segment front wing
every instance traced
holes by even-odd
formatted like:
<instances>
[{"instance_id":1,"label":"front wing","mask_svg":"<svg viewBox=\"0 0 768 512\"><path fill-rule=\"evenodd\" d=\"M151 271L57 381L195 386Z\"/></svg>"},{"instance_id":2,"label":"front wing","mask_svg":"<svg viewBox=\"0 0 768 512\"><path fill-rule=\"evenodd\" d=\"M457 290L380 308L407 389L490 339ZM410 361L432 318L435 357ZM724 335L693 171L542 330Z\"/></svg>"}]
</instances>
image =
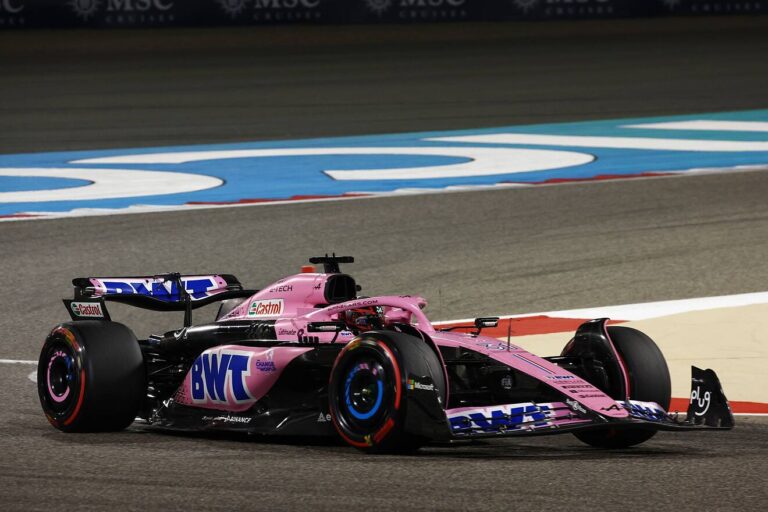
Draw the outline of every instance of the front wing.
<instances>
[{"instance_id":1,"label":"front wing","mask_svg":"<svg viewBox=\"0 0 768 512\"><path fill-rule=\"evenodd\" d=\"M453 439L485 437L538 435L610 428L645 428L657 430L728 430L734 427L733 415L714 371L692 367L692 384L688 410L684 419L677 411L669 413L657 403L634 400L617 400L613 407L625 409L629 415L625 418L612 418L588 409L576 401L567 399L563 402L536 403L532 402L489 406L454 408L445 411Z\"/></svg>"}]
</instances>

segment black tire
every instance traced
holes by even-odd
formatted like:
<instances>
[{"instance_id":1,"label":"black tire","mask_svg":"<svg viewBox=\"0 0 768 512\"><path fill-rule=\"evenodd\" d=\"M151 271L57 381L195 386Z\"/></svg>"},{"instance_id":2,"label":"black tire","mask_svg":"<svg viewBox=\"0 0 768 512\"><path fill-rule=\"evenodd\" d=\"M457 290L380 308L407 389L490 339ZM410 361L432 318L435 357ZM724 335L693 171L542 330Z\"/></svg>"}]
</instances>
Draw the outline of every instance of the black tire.
<instances>
[{"instance_id":1,"label":"black tire","mask_svg":"<svg viewBox=\"0 0 768 512\"><path fill-rule=\"evenodd\" d=\"M345 442L367 453L407 453L415 451L431 440L428 435L419 435L407 430L407 419L410 407L414 415L417 411L414 393L421 393L419 400L429 400L442 411L446 396L446 385L443 367L433 349L421 339L402 333L386 331L364 333L347 345L336 359L331 374L329 388L330 413L336 430ZM421 382L407 381L408 376L419 376Z\"/></svg>"},{"instance_id":2,"label":"black tire","mask_svg":"<svg viewBox=\"0 0 768 512\"><path fill-rule=\"evenodd\" d=\"M607 331L626 367L628 372L630 399L656 403L668 411L671 398L671 380L667 364L663 355L654 341L641 331L629 327L609 326ZM589 445L602 448L625 448L645 442L654 436L658 430L653 428L629 427L595 430L573 433L577 438ZM621 400L625 397L613 396L614 399Z\"/></svg>"},{"instance_id":3,"label":"black tire","mask_svg":"<svg viewBox=\"0 0 768 512\"><path fill-rule=\"evenodd\" d=\"M44 343L39 360L37 378L39 398L44 412L49 422L58 429L67 432L117 431L124 429L133 422L146 397L146 378L142 354L135 336L130 329L120 323L88 320L61 324L52 330Z\"/></svg>"}]
</instances>

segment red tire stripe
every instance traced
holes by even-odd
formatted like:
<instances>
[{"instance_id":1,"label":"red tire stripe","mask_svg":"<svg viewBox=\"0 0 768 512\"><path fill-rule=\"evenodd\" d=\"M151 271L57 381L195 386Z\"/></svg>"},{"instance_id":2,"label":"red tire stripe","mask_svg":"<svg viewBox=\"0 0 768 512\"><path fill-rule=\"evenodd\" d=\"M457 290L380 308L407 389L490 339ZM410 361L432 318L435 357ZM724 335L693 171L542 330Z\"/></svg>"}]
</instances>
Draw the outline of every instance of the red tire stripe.
<instances>
[{"instance_id":1,"label":"red tire stripe","mask_svg":"<svg viewBox=\"0 0 768 512\"><path fill-rule=\"evenodd\" d=\"M75 409L72 415L64 422L64 426L70 425L77 417L80 411L83 401L84 397L85 385L85 373L84 368L81 372L80 379L81 380L80 391L77 404L76 403Z\"/></svg>"},{"instance_id":2,"label":"red tire stripe","mask_svg":"<svg viewBox=\"0 0 768 512\"><path fill-rule=\"evenodd\" d=\"M344 434L337 421L335 415L331 414L334 426L339 434L344 440L344 441L353 446L360 448L368 448L369 446L367 443L355 441Z\"/></svg>"},{"instance_id":3,"label":"red tire stripe","mask_svg":"<svg viewBox=\"0 0 768 512\"><path fill-rule=\"evenodd\" d=\"M84 369L81 369L80 378L80 388L77 402L73 413L64 421L63 425L67 426L74 422L78 416L82 406L84 399L86 375ZM66 340L72 347L75 352L77 357L80 357L81 352L81 348L77 342L73 332L67 329L62 327L55 329L54 332L63 335Z\"/></svg>"},{"instance_id":4,"label":"red tire stripe","mask_svg":"<svg viewBox=\"0 0 768 512\"><path fill-rule=\"evenodd\" d=\"M395 424L394 420L390 416L385 423L382 428L373 435L373 440L376 444L380 443L394 426Z\"/></svg>"},{"instance_id":5,"label":"red tire stripe","mask_svg":"<svg viewBox=\"0 0 768 512\"><path fill-rule=\"evenodd\" d=\"M331 418L334 426L337 432L342 438L346 442L351 445L360 448L368 448L369 444L362 442L356 441L348 437L343 431L340 426L338 422L335 414L331 414ZM347 351L350 346L354 341L346 345L339 354L336 359L334 363L334 368L338 363L342 357ZM333 407L329 407L330 411L333 412Z\"/></svg>"},{"instance_id":6,"label":"red tire stripe","mask_svg":"<svg viewBox=\"0 0 768 512\"><path fill-rule=\"evenodd\" d=\"M386 352L392 363L395 371L396 392L395 403L395 410L399 409L402 391L401 374L400 375L399 365L394 355L390 349L384 344L380 341L375 342Z\"/></svg>"}]
</instances>

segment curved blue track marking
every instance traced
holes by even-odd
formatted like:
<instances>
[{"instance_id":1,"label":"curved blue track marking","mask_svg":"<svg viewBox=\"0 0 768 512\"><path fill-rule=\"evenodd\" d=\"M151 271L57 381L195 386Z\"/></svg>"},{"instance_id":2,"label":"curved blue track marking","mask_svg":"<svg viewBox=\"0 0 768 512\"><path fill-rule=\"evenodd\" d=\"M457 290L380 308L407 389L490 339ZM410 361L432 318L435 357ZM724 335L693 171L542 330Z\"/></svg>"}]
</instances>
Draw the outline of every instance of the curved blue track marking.
<instances>
[{"instance_id":1,"label":"curved blue track marking","mask_svg":"<svg viewBox=\"0 0 768 512\"><path fill-rule=\"evenodd\" d=\"M539 183L554 180L589 179L604 175L636 175L648 172L682 171L694 168L722 168L768 164L768 132L733 129L768 122L768 110L753 111L503 127L487 129L227 144L8 155L0 155L0 215L7 216L25 212L67 212L77 209L122 209L137 205L182 206L191 203L232 203L252 199L288 199L294 196L336 196L353 193L385 193L403 189L426 189L506 183ZM722 150L636 149L609 145L621 138L675 141L729 141L749 144L734 147L747 150L733 150L717 142ZM148 186L130 198L88 192L89 181L118 171L122 174L96 189L101 192L118 182L129 183L150 177L161 186ZM462 141L461 137L498 136L502 134L540 136L536 143ZM31 197L34 191L72 189L73 200L63 193ZM88 180L64 179L68 169L79 170L81 176L88 175ZM699 126L703 120L716 127L719 120L726 129L684 129ZM583 143L585 137L608 138L593 147ZM190 156L204 152L217 152L214 158L195 159ZM200 184L184 191L176 185L193 180ZM232 157L243 150L252 152L247 158ZM56 169L60 174L44 176L44 169ZM36 172L37 177L24 176L23 169ZM663 123L676 123L674 129L666 129Z\"/></svg>"},{"instance_id":2,"label":"curved blue track marking","mask_svg":"<svg viewBox=\"0 0 768 512\"><path fill-rule=\"evenodd\" d=\"M0 192L14 192L69 188L87 186L90 182L86 180L82 180L62 178L43 178L16 176L0 176Z\"/></svg>"}]
</instances>

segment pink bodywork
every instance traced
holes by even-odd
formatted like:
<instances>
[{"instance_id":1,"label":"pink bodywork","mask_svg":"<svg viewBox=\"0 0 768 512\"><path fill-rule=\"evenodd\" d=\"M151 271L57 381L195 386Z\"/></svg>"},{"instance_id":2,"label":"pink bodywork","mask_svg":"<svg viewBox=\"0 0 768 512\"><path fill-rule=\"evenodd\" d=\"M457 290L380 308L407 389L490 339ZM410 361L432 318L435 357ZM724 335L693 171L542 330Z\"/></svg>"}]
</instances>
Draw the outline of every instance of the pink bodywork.
<instances>
[{"instance_id":1,"label":"pink bodywork","mask_svg":"<svg viewBox=\"0 0 768 512\"><path fill-rule=\"evenodd\" d=\"M385 312L386 322L410 323L426 334L439 346L462 347L481 353L521 372L542 381L584 407L605 416L623 418L630 416L626 410L616 407L616 401L583 379L515 345L490 337L436 330L421 310L428 304L421 296L382 296L362 298L327 306L324 291L329 274L317 273L302 273L282 279L256 293L218 321L223 322L238 320L274 320L278 340L298 342L306 334L309 322L324 322L337 321L339 313L346 310L370 306L382 306ZM209 359L215 354L220 362L222 353L242 354L248 356L248 369L240 374L248 398L238 400L233 396L231 383L227 383L226 399L215 401L195 401L192 397L192 371L188 374L175 399L181 403L207 408L231 411L244 411L265 395L288 363L311 348L286 346L267 348L228 345L215 347L204 352ZM347 343L355 337L351 331L311 333L321 343Z\"/></svg>"}]
</instances>

